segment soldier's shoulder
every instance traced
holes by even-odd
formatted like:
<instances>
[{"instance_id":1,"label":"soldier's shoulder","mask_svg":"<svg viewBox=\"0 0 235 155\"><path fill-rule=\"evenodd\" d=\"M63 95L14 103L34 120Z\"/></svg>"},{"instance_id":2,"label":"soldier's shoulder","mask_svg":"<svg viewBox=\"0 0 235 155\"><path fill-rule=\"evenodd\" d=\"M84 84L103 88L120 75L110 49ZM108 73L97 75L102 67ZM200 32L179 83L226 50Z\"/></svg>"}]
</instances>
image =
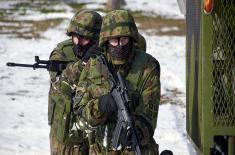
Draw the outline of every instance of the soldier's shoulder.
<instances>
[{"instance_id":1,"label":"soldier's shoulder","mask_svg":"<svg viewBox=\"0 0 235 155\"><path fill-rule=\"evenodd\" d=\"M74 57L73 54L74 56L73 52L73 48L71 47L73 47L72 40L70 39L66 39L68 40L65 40L57 44L57 45L53 50L50 55L50 59L60 60L61 59L65 61L64 59L67 59L69 57Z\"/></svg>"},{"instance_id":2,"label":"soldier's shoulder","mask_svg":"<svg viewBox=\"0 0 235 155\"><path fill-rule=\"evenodd\" d=\"M56 49L58 49L62 50L66 47L72 47L73 43L72 44L72 39L68 39L66 40L65 40L57 44Z\"/></svg>"},{"instance_id":3,"label":"soldier's shoulder","mask_svg":"<svg viewBox=\"0 0 235 155\"><path fill-rule=\"evenodd\" d=\"M157 72L160 73L160 64L158 60L151 55L145 52L146 51L141 51L141 50L137 52L137 57L136 55L135 61L140 61L143 63L140 65L144 66L144 68L148 70L149 68L150 70L154 68L154 70L155 68Z\"/></svg>"},{"instance_id":4,"label":"soldier's shoulder","mask_svg":"<svg viewBox=\"0 0 235 155\"><path fill-rule=\"evenodd\" d=\"M160 67L160 65L157 59L155 58L151 55L145 52L146 51L139 50L137 53L136 51L137 55L136 53L136 58L134 58L138 60L136 61L142 61L138 59L146 60L145 61L145 63L153 63L158 66Z\"/></svg>"}]
</instances>

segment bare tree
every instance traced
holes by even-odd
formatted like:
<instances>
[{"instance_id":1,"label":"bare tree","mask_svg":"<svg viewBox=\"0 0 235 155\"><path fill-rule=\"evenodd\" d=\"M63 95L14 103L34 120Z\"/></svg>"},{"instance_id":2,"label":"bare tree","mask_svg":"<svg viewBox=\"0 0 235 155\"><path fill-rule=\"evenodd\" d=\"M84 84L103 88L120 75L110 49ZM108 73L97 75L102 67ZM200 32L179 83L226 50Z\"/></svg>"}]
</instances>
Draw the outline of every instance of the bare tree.
<instances>
[{"instance_id":1,"label":"bare tree","mask_svg":"<svg viewBox=\"0 0 235 155\"><path fill-rule=\"evenodd\" d=\"M113 10L116 9L120 9L123 5L127 4L125 2L125 0L108 0L106 8L107 7L109 9Z\"/></svg>"}]
</instances>

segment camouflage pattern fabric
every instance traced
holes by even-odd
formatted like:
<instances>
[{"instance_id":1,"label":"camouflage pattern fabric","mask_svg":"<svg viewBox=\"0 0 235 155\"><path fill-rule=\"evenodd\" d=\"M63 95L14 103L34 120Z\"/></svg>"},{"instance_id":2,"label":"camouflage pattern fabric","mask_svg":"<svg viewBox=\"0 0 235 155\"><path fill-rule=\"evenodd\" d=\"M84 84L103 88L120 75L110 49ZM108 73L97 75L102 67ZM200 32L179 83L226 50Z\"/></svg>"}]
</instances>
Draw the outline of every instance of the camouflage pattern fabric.
<instances>
[{"instance_id":1,"label":"camouflage pattern fabric","mask_svg":"<svg viewBox=\"0 0 235 155\"><path fill-rule=\"evenodd\" d=\"M89 153L89 149L88 145L89 147L88 141L85 141L85 142L78 145L68 146L69 145L64 145L64 143L60 143L57 139L56 135L54 134L57 132L53 131L53 128L51 128L50 135L50 145L51 155L88 155Z\"/></svg>"},{"instance_id":2,"label":"camouflage pattern fabric","mask_svg":"<svg viewBox=\"0 0 235 155\"><path fill-rule=\"evenodd\" d=\"M141 131L144 136L140 143L141 147L141 153L145 155L158 155L158 146L154 140L153 135L157 122L158 109L160 100L160 66L157 60L145 52L137 50L133 45L132 58L131 56L132 64L125 64L121 66L113 66L115 70L121 72L127 83L129 94L138 94L138 99L136 104L132 108L132 112L134 116L134 120L137 128ZM91 58L86 65L81 74L76 91L74 109L75 111L79 111L78 120L79 128L87 133L91 133L94 135L91 142L90 140L90 154L102 155L107 154L125 154L130 155L135 153L124 149L120 151L112 151L111 144L112 132L115 126L115 118L107 118L99 109L98 103L99 101L99 97L110 92L110 87L107 80L104 76L102 68L96 58ZM126 36L132 37L137 42L138 33L132 16L127 11L121 10L116 10L109 13L104 17L102 25L99 45L105 48L105 43L109 37ZM107 50L104 51L110 64L112 64ZM128 67L128 71L125 76L126 71Z\"/></svg>"},{"instance_id":3,"label":"camouflage pattern fabric","mask_svg":"<svg viewBox=\"0 0 235 155\"><path fill-rule=\"evenodd\" d=\"M142 51L146 51L147 45L145 38L143 37L144 36L139 33L138 35L137 44L136 42L136 47Z\"/></svg>"},{"instance_id":4,"label":"camouflage pattern fabric","mask_svg":"<svg viewBox=\"0 0 235 155\"><path fill-rule=\"evenodd\" d=\"M151 152L147 154L155 154L156 149L157 145L153 139L153 132L155 129L157 121L158 108L160 97L160 93L159 66L157 61L150 57L146 57L147 60L145 65L139 65L143 67L142 69L134 67L134 65L139 63L133 62L133 65L128 74L126 78L128 85L133 88L137 88L137 90L130 90L133 91L137 91L140 95L139 101L137 105L133 108L133 112L136 117L135 122L137 127L144 133L144 137L141 142L143 146L141 150L144 152L149 151ZM110 129L108 135L107 139L108 146L111 142L111 131L113 131L114 124L111 122L107 123L107 119L98 107L99 96L103 95L109 92L110 90L109 84L108 84L106 79L99 73L98 64L99 66L97 59L91 59L83 70L81 74L77 89L76 99L75 110L83 107L82 115L78 119L78 124L90 124L86 126L80 126L80 129L89 132L94 130L96 132L95 139L95 144L99 146L98 148L102 148L98 152L102 154L106 154L109 149L103 146L104 131L106 127L106 123L108 124L108 129ZM147 54L139 51L136 52L135 61L137 61ZM137 83L133 83L133 74L140 72L138 79L139 79ZM122 72L122 69L118 70Z\"/></svg>"},{"instance_id":5,"label":"camouflage pattern fabric","mask_svg":"<svg viewBox=\"0 0 235 155\"><path fill-rule=\"evenodd\" d=\"M109 38L121 36L127 36L133 38L137 43L139 33L138 32L136 25L132 16L128 11L120 10L116 10L109 12L103 19L101 29L99 41L99 46L101 47L108 39Z\"/></svg>"},{"instance_id":6,"label":"camouflage pattern fabric","mask_svg":"<svg viewBox=\"0 0 235 155\"><path fill-rule=\"evenodd\" d=\"M49 93L48 111L48 115L49 123L51 126L50 136L51 150L51 154L59 154L63 155L72 154L82 154L82 152L76 152L80 150L73 146L79 146L83 143L84 139L83 135L77 136L77 139L75 140L67 136L73 132L75 133L73 135L77 135L78 131L72 131L73 121L72 123L73 117L71 113L71 95L73 91L73 84L78 78L83 66L80 60L74 55L72 47L72 43L71 39L70 39L58 44L56 48L53 51L50 57L51 60L69 61L71 63L67 65L66 69L61 73L54 72L50 72L51 80L51 85ZM89 148L88 144L86 147ZM66 76L69 74L71 76ZM88 154L88 152L85 153Z\"/></svg>"},{"instance_id":7,"label":"camouflage pattern fabric","mask_svg":"<svg viewBox=\"0 0 235 155\"><path fill-rule=\"evenodd\" d=\"M97 13L93 11L86 10L82 10L75 13L75 14L72 18L70 22L69 26L67 30L67 34L70 36L73 33L75 33L79 35L95 41L97 41L99 38L100 29L101 25L102 17Z\"/></svg>"},{"instance_id":8,"label":"camouflage pattern fabric","mask_svg":"<svg viewBox=\"0 0 235 155\"><path fill-rule=\"evenodd\" d=\"M50 56L50 60L54 60L65 61L69 62L65 69L61 72L49 72L51 80L51 85L49 93L48 108L48 120L51 127L50 136L51 150L51 154L67 155L68 154L85 155L89 153L88 150L89 146L87 142L86 134L77 128L74 119L74 115L71 110L72 100L74 88L78 82L79 76L83 67L82 61L78 58L73 50L73 44L71 38L58 44L56 48L52 52ZM102 18L99 14L93 11L83 10L76 12L71 21L67 30L67 35L71 37L72 33L77 34L85 38L91 39L93 42L97 42L99 34Z\"/></svg>"}]
</instances>

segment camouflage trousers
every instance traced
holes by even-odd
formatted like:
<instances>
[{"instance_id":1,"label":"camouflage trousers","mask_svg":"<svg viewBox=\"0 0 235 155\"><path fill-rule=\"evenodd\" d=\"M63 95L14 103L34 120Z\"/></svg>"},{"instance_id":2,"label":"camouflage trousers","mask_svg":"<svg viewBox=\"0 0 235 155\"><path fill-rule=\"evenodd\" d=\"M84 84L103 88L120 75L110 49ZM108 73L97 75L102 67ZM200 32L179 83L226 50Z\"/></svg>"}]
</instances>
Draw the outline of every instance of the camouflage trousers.
<instances>
[{"instance_id":1,"label":"camouflage trousers","mask_svg":"<svg viewBox=\"0 0 235 155\"><path fill-rule=\"evenodd\" d=\"M57 140L56 135L55 129L51 128L50 133L50 151L51 155L89 155L89 147L88 143L84 143L70 146L66 145L65 144L60 142Z\"/></svg>"}]
</instances>

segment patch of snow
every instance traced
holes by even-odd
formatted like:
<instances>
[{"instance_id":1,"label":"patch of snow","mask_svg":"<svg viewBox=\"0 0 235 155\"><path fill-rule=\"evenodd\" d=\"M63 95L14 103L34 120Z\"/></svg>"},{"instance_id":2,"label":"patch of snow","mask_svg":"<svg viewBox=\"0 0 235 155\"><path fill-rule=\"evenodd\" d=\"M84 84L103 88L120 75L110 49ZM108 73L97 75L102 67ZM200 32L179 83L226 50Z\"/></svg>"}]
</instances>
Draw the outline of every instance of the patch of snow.
<instances>
[{"instance_id":1,"label":"patch of snow","mask_svg":"<svg viewBox=\"0 0 235 155\"><path fill-rule=\"evenodd\" d=\"M17 18L20 20L30 20L37 21L49 19L64 18L71 19L74 14L75 13L69 12L65 14L66 13L57 13L43 14L39 12L36 12L30 15L24 16Z\"/></svg>"},{"instance_id":2,"label":"patch of snow","mask_svg":"<svg viewBox=\"0 0 235 155\"><path fill-rule=\"evenodd\" d=\"M185 17L180 11L180 9L178 5L177 0L125 0L126 4L123 9L127 9L133 11L142 11L145 15L154 16L158 15L166 18L181 19L185 18ZM91 3L87 5L86 8L91 9L104 8L106 3L107 3L107 0L77 0L77 2L82 3Z\"/></svg>"},{"instance_id":3,"label":"patch of snow","mask_svg":"<svg viewBox=\"0 0 235 155\"><path fill-rule=\"evenodd\" d=\"M155 132L154 137L156 141L159 145L159 152L160 152L167 149L168 150L172 150L172 152L176 155L196 155L196 153L190 142L187 138L186 129L185 131L186 126L186 122L185 109L177 105L167 104L163 104L165 105L161 105L159 109L157 130L156 128Z\"/></svg>"},{"instance_id":4,"label":"patch of snow","mask_svg":"<svg viewBox=\"0 0 235 155\"><path fill-rule=\"evenodd\" d=\"M124 8L129 9L133 11L142 11L148 14L145 15L148 15L153 16L158 15L162 16L166 18L183 19L185 15L181 14L177 1L178 0L125 0L127 4Z\"/></svg>"},{"instance_id":5,"label":"patch of snow","mask_svg":"<svg viewBox=\"0 0 235 155\"><path fill-rule=\"evenodd\" d=\"M149 36L144 32L140 32L145 38L147 42L147 52L156 58L159 62L161 66L161 91L162 95L168 96L174 100L175 105L169 104L164 104L159 106L158 120L157 127L155 131L154 137L159 146L160 151L167 149L172 150L175 155L195 155L196 153L193 147L187 138L186 127L186 111L185 107L186 103L186 94L185 87L186 83L185 76L185 37L171 36ZM172 90L176 89L183 94L181 94L175 97L167 90Z\"/></svg>"},{"instance_id":6,"label":"patch of snow","mask_svg":"<svg viewBox=\"0 0 235 155\"><path fill-rule=\"evenodd\" d=\"M162 32L176 31L180 29L177 27L164 27L159 30Z\"/></svg>"},{"instance_id":7,"label":"patch of snow","mask_svg":"<svg viewBox=\"0 0 235 155\"><path fill-rule=\"evenodd\" d=\"M106 7L101 3L102 4L96 3L89 3L91 4L87 4L86 7L88 9L94 9L94 10L98 8L103 9Z\"/></svg>"},{"instance_id":8,"label":"patch of snow","mask_svg":"<svg viewBox=\"0 0 235 155\"><path fill-rule=\"evenodd\" d=\"M38 21L47 19L64 18L71 19L74 14L72 9L67 5L65 3L61 3L57 5L55 5L52 7L51 5L49 9L60 10L65 10L65 12L61 12L47 13L42 13L38 11L34 10L27 10L27 14L23 16L20 16L16 15L17 17L17 19L22 20L29 20Z\"/></svg>"},{"instance_id":9,"label":"patch of snow","mask_svg":"<svg viewBox=\"0 0 235 155\"><path fill-rule=\"evenodd\" d=\"M34 56L39 55L41 59L47 60L51 52L56 45L58 43L66 38L66 29L69 21L67 20L57 27L49 30L43 34L44 39L36 39L28 40L16 38L1 37L0 40L1 44L0 53L1 64L0 65L0 80L1 78L0 93L1 98L0 107L1 111L0 116L1 120L0 129L0 154L7 154L13 153L18 154L33 154L38 153L45 154L49 154L49 127L47 123L47 107L48 101L47 97L49 88L49 75L46 70L40 69L33 71L33 68L10 68L5 65L7 61L11 61L21 63L27 63L31 64L34 63Z\"/></svg>"},{"instance_id":10,"label":"patch of snow","mask_svg":"<svg viewBox=\"0 0 235 155\"><path fill-rule=\"evenodd\" d=\"M21 25L19 23L5 22L0 22L0 25L3 26L16 26L17 27Z\"/></svg>"},{"instance_id":11,"label":"patch of snow","mask_svg":"<svg viewBox=\"0 0 235 155\"><path fill-rule=\"evenodd\" d=\"M12 0L10 1L0 1L0 9L9 9L14 8L13 4L14 5L19 3L19 0ZM20 3L27 2L27 0L21 0Z\"/></svg>"}]
</instances>

